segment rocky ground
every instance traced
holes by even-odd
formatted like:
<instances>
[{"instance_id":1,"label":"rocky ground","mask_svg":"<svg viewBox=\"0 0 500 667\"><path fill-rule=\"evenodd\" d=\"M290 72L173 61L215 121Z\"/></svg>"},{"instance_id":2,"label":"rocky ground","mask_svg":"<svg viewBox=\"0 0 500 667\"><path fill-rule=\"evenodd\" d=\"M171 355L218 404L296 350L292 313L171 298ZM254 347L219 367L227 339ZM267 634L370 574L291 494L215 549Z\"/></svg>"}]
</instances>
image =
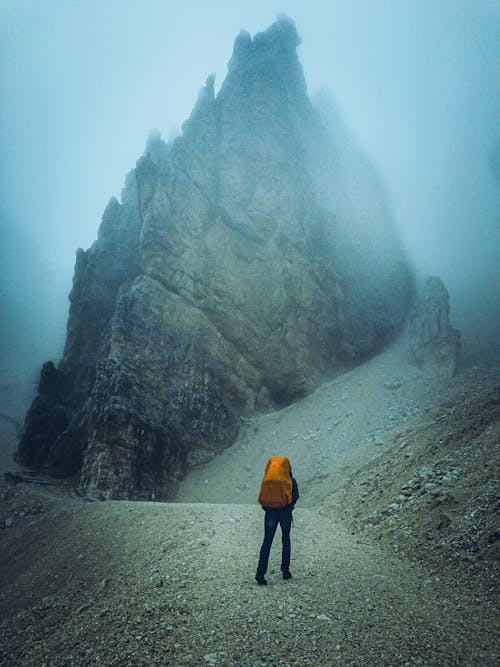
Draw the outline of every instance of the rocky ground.
<instances>
[{"instance_id":1,"label":"rocky ground","mask_svg":"<svg viewBox=\"0 0 500 667\"><path fill-rule=\"evenodd\" d=\"M237 443L209 465L192 473L178 489L177 503L85 502L61 484L19 482L12 476L2 481L0 510L1 630L0 663L7 665L277 665L497 665L500 657L496 602L498 541L498 483L495 478L500 427L497 368L468 364L451 380L430 379L406 364L405 346L401 344L345 375L332 380L299 404L245 423ZM272 549L268 587L258 587L253 579L262 533L263 512L254 504L265 460L272 454L289 455L302 492L292 533L292 580L282 581L279 570L279 539ZM16 424L4 418L3 443L13 442Z\"/></svg>"}]
</instances>

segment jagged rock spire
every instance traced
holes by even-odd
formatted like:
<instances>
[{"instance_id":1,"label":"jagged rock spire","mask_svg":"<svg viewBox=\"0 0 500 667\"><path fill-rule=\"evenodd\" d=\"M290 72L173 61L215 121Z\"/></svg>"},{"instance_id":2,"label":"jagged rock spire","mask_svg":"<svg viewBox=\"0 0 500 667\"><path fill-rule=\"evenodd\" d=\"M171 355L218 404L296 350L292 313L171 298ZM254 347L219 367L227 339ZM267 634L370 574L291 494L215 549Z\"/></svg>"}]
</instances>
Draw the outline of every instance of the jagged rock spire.
<instances>
[{"instance_id":1,"label":"jagged rock spire","mask_svg":"<svg viewBox=\"0 0 500 667\"><path fill-rule=\"evenodd\" d=\"M283 17L253 39L243 31L237 38L225 81L215 97L213 76L209 76L181 136L167 147L157 134L148 141L146 152L127 178L121 202L113 201L105 211L98 239L87 251L78 253L65 354L59 369L51 369L51 382L42 383L45 392L34 400L19 448L20 459L62 474L80 472L80 491L95 498L169 498L186 469L209 459L236 439L241 416L286 405L311 391L323 378L374 353L393 337L404 321L412 294L412 276L387 214L383 236L391 246L383 262L363 231L374 227L369 205L350 226L348 206L338 218L334 202L323 195L339 163L327 157L336 152L308 98L303 71L296 52L300 40L292 20Z\"/></svg>"}]
</instances>

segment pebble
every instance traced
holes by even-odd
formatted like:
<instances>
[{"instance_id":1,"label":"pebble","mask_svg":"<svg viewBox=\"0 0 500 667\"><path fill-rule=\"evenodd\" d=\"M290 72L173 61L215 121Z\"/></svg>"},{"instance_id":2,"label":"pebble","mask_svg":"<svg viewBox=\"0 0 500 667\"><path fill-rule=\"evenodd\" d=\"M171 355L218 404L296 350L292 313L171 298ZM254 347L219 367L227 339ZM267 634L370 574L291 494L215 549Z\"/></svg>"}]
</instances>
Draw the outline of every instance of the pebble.
<instances>
[{"instance_id":1,"label":"pebble","mask_svg":"<svg viewBox=\"0 0 500 667\"><path fill-rule=\"evenodd\" d=\"M401 505L397 503L393 503L387 508L386 512L392 513L395 512L399 511L401 509Z\"/></svg>"},{"instance_id":2,"label":"pebble","mask_svg":"<svg viewBox=\"0 0 500 667\"><path fill-rule=\"evenodd\" d=\"M437 488L438 486L438 484L434 482L428 482L424 484L423 487L425 491L430 491Z\"/></svg>"},{"instance_id":3,"label":"pebble","mask_svg":"<svg viewBox=\"0 0 500 667\"><path fill-rule=\"evenodd\" d=\"M393 390L399 389L401 386L401 382L397 381L393 381L395 382L389 382L384 384L384 386L386 389Z\"/></svg>"}]
</instances>

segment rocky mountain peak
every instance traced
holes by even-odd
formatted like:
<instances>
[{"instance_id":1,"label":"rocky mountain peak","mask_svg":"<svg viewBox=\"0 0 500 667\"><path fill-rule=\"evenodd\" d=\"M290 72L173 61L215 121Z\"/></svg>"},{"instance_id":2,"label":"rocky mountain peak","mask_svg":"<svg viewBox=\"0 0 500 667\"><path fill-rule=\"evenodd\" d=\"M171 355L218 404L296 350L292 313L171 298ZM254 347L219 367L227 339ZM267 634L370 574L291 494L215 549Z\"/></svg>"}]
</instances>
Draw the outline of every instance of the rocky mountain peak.
<instances>
[{"instance_id":1,"label":"rocky mountain peak","mask_svg":"<svg viewBox=\"0 0 500 667\"><path fill-rule=\"evenodd\" d=\"M248 71L257 66L284 65L295 65L297 60L296 50L301 42L293 20L284 15L280 15L277 21L266 30L255 35L253 39L247 31L242 29L234 41L233 54L228 66L228 72L230 76L240 68Z\"/></svg>"},{"instance_id":2,"label":"rocky mountain peak","mask_svg":"<svg viewBox=\"0 0 500 667\"><path fill-rule=\"evenodd\" d=\"M113 200L105 211L97 241L77 258L64 357L47 389L33 401L19 447L20 460L62 475L80 472L80 490L88 496L100 498L168 498L187 469L211 458L236 439L241 417L285 405L309 393L327 374L338 373L384 347L403 325L412 296L412 274L392 224L389 208L380 203L354 210L345 196L338 212L335 197L328 198L321 193L338 191L339 151L308 100L304 76L296 51L299 39L293 22L282 16L269 29L251 38L246 32L238 35L226 79L216 97L213 77L209 76L181 136L167 146L156 132L147 139L146 151L126 180L121 202ZM362 191L366 202L385 201L358 167L360 161L352 157L343 179L357 199ZM367 229L379 230L388 250L382 262L380 249L366 234Z\"/></svg>"},{"instance_id":3,"label":"rocky mountain peak","mask_svg":"<svg viewBox=\"0 0 500 667\"><path fill-rule=\"evenodd\" d=\"M242 94L247 101L254 101L259 113L265 114L267 108L273 110L270 104L273 100L284 108L290 105L303 105L308 103L305 78L297 53L297 47L301 42L293 21L282 15L278 20L265 31L258 34L252 39L246 31L241 31L235 41L232 57L228 65L228 73L219 95L221 103L228 103L236 98L242 100Z\"/></svg>"}]
</instances>

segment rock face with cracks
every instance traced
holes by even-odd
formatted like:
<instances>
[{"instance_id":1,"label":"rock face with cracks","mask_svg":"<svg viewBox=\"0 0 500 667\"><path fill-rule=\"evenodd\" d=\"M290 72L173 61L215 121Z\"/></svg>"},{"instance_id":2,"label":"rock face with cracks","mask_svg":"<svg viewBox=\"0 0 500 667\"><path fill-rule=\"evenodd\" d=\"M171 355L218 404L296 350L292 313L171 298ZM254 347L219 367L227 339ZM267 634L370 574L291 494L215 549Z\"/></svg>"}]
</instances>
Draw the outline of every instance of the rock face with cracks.
<instances>
[{"instance_id":1,"label":"rock face with cracks","mask_svg":"<svg viewBox=\"0 0 500 667\"><path fill-rule=\"evenodd\" d=\"M410 317L409 326L409 343L411 357L415 364L430 373L451 377L456 371L460 356L460 332L451 325L449 314L449 294L444 284L438 276L428 276L425 281Z\"/></svg>"},{"instance_id":2,"label":"rock face with cracks","mask_svg":"<svg viewBox=\"0 0 500 667\"><path fill-rule=\"evenodd\" d=\"M166 498L187 469L208 459L235 440L241 417L289 403L309 392L325 376L361 361L391 340L404 322L412 297L413 279L387 209L381 216L379 202L350 218L346 201L355 201L366 183L352 174L338 213L328 183L339 163L335 143L308 98L304 75L295 51L300 41L292 21L283 18L252 39L245 31L237 37L226 80L216 96L213 76L209 77L180 136L167 146L157 133L151 135L144 154L126 180L121 203L112 198L104 213L97 240L86 252L78 250L64 358L58 368L45 364L38 394L28 414L18 453L20 461L62 475L79 475L81 492L96 498ZM378 207L376 223L370 212Z\"/></svg>"}]
</instances>

